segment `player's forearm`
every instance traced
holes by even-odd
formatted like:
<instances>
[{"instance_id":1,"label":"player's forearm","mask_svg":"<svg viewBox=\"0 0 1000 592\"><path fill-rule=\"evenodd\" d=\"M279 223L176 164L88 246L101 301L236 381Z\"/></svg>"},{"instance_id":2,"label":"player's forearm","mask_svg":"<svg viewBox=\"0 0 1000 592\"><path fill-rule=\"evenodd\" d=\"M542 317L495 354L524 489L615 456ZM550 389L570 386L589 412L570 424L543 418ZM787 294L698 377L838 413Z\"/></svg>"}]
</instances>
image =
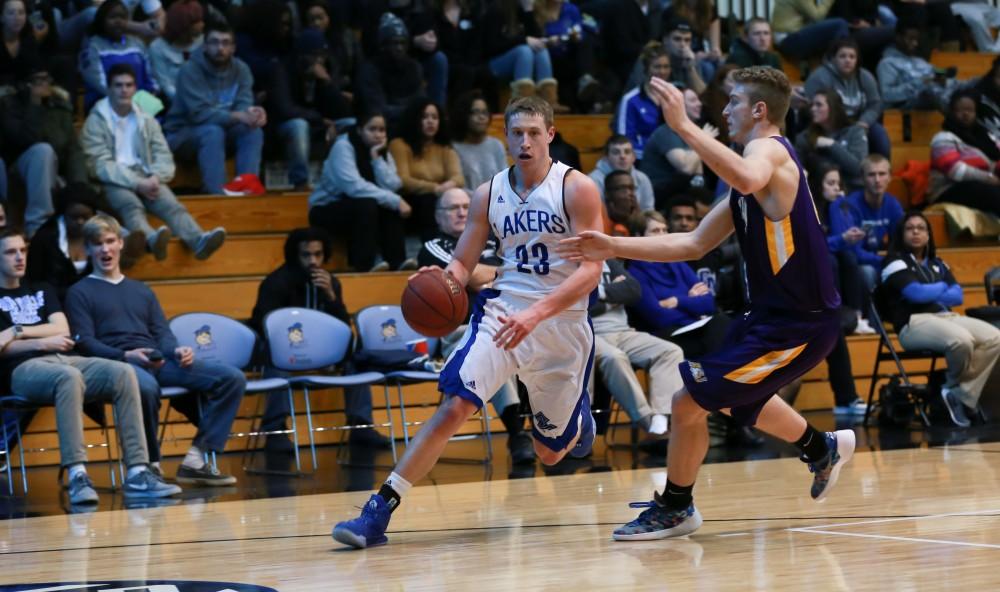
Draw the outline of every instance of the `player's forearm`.
<instances>
[{"instance_id":1,"label":"player's forearm","mask_svg":"<svg viewBox=\"0 0 1000 592\"><path fill-rule=\"evenodd\" d=\"M459 258L454 257L444 270L456 278L463 287L468 286L472 278L469 269Z\"/></svg>"},{"instance_id":2,"label":"player's forearm","mask_svg":"<svg viewBox=\"0 0 1000 592\"><path fill-rule=\"evenodd\" d=\"M602 262L586 261L581 263L579 268L575 271L553 291L532 306L541 314L543 320L552 317L566 309L583 298L587 297L596 287L600 281L602 269Z\"/></svg>"},{"instance_id":3,"label":"player's forearm","mask_svg":"<svg viewBox=\"0 0 1000 592\"><path fill-rule=\"evenodd\" d=\"M660 262L673 262L699 259L703 254L694 239L692 233L677 233L651 237L616 237L612 239L616 258Z\"/></svg>"},{"instance_id":4,"label":"player's forearm","mask_svg":"<svg viewBox=\"0 0 1000 592\"><path fill-rule=\"evenodd\" d=\"M692 122L688 122L678 133L688 145L700 157L702 164L713 170L719 177L736 190L744 194L748 194L760 189L757 177L741 156L728 148Z\"/></svg>"}]
</instances>

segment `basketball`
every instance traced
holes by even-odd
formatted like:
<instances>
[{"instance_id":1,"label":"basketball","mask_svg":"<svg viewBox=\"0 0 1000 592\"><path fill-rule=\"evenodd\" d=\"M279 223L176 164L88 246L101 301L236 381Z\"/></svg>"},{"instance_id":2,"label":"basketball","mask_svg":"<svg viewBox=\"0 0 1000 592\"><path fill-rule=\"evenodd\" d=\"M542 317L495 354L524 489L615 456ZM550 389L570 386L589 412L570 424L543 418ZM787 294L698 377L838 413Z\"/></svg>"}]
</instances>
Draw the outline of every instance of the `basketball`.
<instances>
[{"instance_id":1,"label":"basketball","mask_svg":"<svg viewBox=\"0 0 1000 592\"><path fill-rule=\"evenodd\" d=\"M401 307L404 318L409 326L419 333L429 337L442 337L452 332L465 321L468 311L468 298L465 290L454 277L440 269L434 269L421 272L409 280L402 296Z\"/></svg>"}]
</instances>

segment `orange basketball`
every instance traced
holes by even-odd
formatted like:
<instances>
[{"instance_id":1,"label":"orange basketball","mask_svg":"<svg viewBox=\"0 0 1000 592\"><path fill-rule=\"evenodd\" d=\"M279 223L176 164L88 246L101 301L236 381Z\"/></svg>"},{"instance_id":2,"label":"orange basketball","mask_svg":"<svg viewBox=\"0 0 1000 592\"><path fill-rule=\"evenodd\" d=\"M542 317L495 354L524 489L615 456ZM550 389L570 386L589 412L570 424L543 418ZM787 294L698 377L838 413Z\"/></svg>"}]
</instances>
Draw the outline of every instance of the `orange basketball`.
<instances>
[{"instance_id":1,"label":"orange basketball","mask_svg":"<svg viewBox=\"0 0 1000 592\"><path fill-rule=\"evenodd\" d=\"M452 332L465 321L468 313L468 298L465 290L451 274L439 269L433 269L420 272L409 281L401 299L402 313L408 325L420 334L430 337L442 337Z\"/></svg>"}]
</instances>

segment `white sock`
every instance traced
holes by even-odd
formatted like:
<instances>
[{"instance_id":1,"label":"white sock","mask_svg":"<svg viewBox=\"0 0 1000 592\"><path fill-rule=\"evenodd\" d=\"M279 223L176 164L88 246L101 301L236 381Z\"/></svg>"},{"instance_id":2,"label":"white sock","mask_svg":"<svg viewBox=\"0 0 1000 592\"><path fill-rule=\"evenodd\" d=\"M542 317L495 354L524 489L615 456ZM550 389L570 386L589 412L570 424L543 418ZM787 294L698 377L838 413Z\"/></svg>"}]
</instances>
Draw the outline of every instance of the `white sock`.
<instances>
[{"instance_id":1,"label":"white sock","mask_svg":"<svg viewBox=\"0 0 1000 592\"><path fill-rule=\"evenodd\" d=\"M161 465L159 461L154 461L156 462L152 462L148 465L152 468L161 469Z\"/></svg>"},{"instance_id":2,"label":"white sock","mask_svg":"<svg viewBox=\"0 0 1000 592\"><path fill-rule=\"evenodd\" d=\"M134 476L144 471L147 471L148 469L147 465L138 464L128 468L127 473L127 479L131 479Z\"/></svg>"},{"instance_id":3,"label":"white sock","mask_svg":"<svg viewBox=\"0 0 1000 592\"><path fill-rule=\"evenodd\" d=\"M195 446L191 446L183 459L182 464L183 465L196 470L203 468L205 464L203 453Z\"/></svg>"},{"instance_id":4,"label":"white sock","mask_svg":"<svg viewBox=\"0 0 1000 592\"><path fill-rule=\"evenodd\" d=\"M81 473L86 474L87 473L85 463L76 463L67 467L68 476L71 481L76 475Z\"/></svg>"},{"instance_id":5,"label":"white sock","mask_svg":"<svg viewBox=\"0 0 1000 592\"><path fill-rule=\"evenodd\" d=\"M398 494L400 498L404 497L412 487L412 484L403 478L395 472L392 472L384 483L394 490Z\"/></svg>"},{"instance_id":6,"label":"white sock","mask_svg":"<svg viewBox=\"0 0 1000 592\"><path fill-rule=\"evenodd\" d=\"M668 428L668 424L666 416L659 414L653 414L648 432L654 435L662 435L666 433Z\"/></svg>"}]
</instances>

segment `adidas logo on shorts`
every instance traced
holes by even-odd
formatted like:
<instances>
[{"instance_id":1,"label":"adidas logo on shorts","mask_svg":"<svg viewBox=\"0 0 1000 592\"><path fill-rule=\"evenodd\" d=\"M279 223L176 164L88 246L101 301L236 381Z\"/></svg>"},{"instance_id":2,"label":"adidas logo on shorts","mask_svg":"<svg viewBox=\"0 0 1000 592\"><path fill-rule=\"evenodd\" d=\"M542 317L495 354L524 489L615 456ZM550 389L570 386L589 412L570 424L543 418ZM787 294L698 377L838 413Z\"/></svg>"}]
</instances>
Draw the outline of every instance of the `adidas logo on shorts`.
<instances>
[{"instance_id":1,"label":"adidas logo on shorts","mask_svg":"<svg viewBox=\"0 0 1000 592\"><path fill-rule=\"evenodd\" d=\"M473 379L469 381L465 382L465 386L471 390L475 391L476 389L476 383Z\"/></svg>"}]
</instances>

